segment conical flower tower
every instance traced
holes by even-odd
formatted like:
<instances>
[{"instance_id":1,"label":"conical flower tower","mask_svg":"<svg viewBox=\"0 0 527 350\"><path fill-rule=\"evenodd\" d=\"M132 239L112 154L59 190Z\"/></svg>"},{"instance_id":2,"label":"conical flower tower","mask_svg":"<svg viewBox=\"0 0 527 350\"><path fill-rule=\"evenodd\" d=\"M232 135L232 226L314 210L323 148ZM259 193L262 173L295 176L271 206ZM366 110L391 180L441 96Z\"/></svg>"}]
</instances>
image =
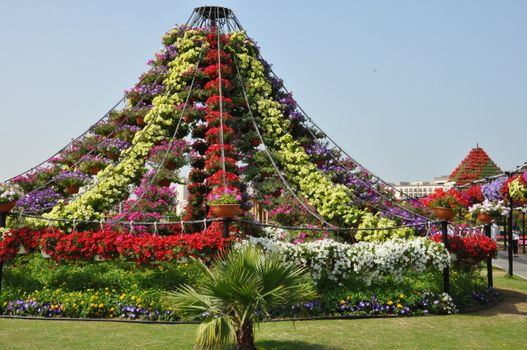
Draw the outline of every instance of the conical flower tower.
<instances>
[{"instance_id":1,"label":"conical flower tower","mask_svg":"<svg viewBox=\"0 0 527 350\"><path fill-rule=\"evenodd\" d=\"M195 9L185 25L173 28L163 36L163 49L149 62L150 68L120 102L86 132L52 157L36 167L8 181L19 185L25 193L13 210L36 224L69 227L81 225L88 226L109 221L136 229L144 224L172 221L180 221L191 230L206 229L207 221L212 218L211 203L226 200L240 204L238 217L251 222L249 208L259 202L269 210L290 206L289 216L298 219L292 224L311 224L336 230L353 228L363 224L374 226L393 226L425 221L424 217L402 206L395 200L392 187L357 162L330 139L298 105L262 57L257 46L247 35L232 10L221 7L206 6ZM183 182L182 171L188 172L188 202L183 213L175 213L175 195L173 183Z\"/></svg>"},{"instance_id":2,"label":"conical flower tower","mask_svg":"<svg viewBox=\"0 0 527 350\"><path fill-rule=\"evenodd\" d=\"M454 182L458 185L463 185L472 181L478 180L497 175L502 173L501 169L496 164L478 144L474 149L473 147L468 154L449 176L449 181Z\"/></svg>"}]
</instances>

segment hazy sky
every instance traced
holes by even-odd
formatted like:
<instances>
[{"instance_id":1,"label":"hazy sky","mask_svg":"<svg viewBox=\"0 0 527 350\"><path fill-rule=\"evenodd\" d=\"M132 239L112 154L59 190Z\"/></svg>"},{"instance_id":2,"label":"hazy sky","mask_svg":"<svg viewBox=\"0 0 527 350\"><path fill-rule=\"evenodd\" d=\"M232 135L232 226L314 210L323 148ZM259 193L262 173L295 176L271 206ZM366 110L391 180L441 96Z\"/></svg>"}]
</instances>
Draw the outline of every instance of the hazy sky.
<instances>
[{"instance_id":1,"label":"hazy sky","mask_svg":"<svg viewBox=\"0 0 527 350\"><path fill-rule=\"evenodd\" d=\"M450 173L476 143L480 144L502 169L513 168L527 160L525 142L527 130L527 1L440 0L436 1L283 1L155 1L70 0L52 1L0 0L0 98L1 108L0 143L1 155L0 180L13 176L50 156L97 120L136 82L139 75L147 69L146 62L161 46L160 37L175 24L186 22L195 6L215 4L232 8L250 36L260 44L262 53L311 117L352 156L375 173L389 181L412 180L428 180L436 176Z\"/></svg>"}]
</instances>

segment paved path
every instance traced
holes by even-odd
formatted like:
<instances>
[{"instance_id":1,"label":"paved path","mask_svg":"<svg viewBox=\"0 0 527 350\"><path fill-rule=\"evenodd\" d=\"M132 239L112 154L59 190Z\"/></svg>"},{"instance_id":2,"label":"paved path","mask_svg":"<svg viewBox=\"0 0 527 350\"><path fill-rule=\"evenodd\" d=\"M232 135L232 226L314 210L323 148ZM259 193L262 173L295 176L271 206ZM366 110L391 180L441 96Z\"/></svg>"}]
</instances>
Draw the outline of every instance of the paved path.
<instances>
[{"instance_id":1,"label":"paved path","mask_svg":"<svg viewBox=\"0 0 527 350\"><path fill-rule=\"evenodd\" d=\"M527 255L519 254L521 255L517 257L513 257L513 274L520 277L527 279ZM508 252L500 249L498 252L498 255L496 259L493 259L493 265L494 265L507 271L508 269Z\"/></svg>"}]
</instances>

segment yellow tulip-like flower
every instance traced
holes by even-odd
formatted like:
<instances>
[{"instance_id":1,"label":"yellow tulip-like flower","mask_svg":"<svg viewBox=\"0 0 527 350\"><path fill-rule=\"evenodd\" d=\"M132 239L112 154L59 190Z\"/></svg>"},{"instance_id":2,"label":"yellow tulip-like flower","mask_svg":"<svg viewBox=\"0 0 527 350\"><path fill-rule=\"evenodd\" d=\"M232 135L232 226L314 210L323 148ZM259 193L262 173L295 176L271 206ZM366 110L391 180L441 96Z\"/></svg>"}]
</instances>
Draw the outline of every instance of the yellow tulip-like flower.
<instances>
[{"instance_id":1,"label":"yellow tulip-like flower","mask_svg":"<svg viewBox=\"0 0 527 350\"><path fill-rule=\"evenodd\" d=\"M391 300L390 300L386 303L389 305L393 305L393 301Z\"/></svg>"}]
</instances>

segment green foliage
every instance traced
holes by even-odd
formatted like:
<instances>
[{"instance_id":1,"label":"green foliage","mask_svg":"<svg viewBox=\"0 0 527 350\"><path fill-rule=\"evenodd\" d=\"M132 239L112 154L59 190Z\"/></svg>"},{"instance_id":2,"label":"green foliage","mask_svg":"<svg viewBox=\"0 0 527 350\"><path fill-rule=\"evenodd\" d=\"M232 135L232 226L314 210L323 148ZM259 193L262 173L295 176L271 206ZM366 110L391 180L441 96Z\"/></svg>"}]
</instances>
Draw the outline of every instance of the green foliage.
<instances>
[{"instance_id":1,"label":"green foliage","mask_svg":"<svg viewBox=\"0 0 527 350\"><path fill-rule=\"evenodd\" d=\"M58 264L51 260L42 258L39 254L33 254L18 257L4 267L3 285L8 287L30 291L45 288L61 288L65 290L83 290L87 288L100 289L108 288L127 289L135 285L145 289L154 288L165 290L171 290L183 283L196 284L201 277L200 270L191 264L171 263L163 263L149 267L139 267L133 263L117 261L91 262L80 261L68 263Z\"/></svg>"},{"instance_id":2,"label":"green foliage","mask_svg":"<svg viewBox=\"0 0 527 350\"><path fill-rule=\"evenodd\" d=\"M305 269L296 266L290 262L285 262L278 253L265 253L260 249L250 246L228 252L222 258L215 261L210 268L198 262L205 274L202 285L196 288L187 285L168 295L167 299L184 319L194 320L201 318L202 322L197 331L196 343L203 348L208 349L215 348L236 338L239 349L254 349L253 325L258 321L256 314L267 314L270 307L290 304L314 298L315 294L313 282Z\"/></svg>"}]
</instances>

